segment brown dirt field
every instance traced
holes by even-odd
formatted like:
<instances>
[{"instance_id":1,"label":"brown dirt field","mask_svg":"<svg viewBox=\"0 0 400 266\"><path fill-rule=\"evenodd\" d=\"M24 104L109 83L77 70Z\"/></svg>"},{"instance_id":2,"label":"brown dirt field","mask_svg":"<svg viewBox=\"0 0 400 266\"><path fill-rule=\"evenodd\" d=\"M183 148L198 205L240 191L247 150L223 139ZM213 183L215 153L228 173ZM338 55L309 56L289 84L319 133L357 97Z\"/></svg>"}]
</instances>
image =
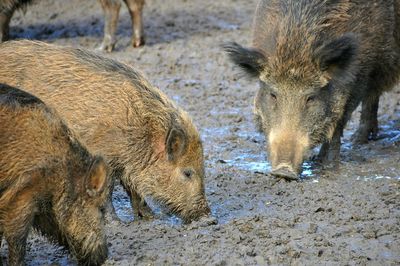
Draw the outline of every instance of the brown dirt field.
<instances>
[{"instance_id":1,"label":"brown dirt field","mask_svg":"<svg viewBox=\"0 0 400 266\"><path fill-rule=\"evenodd\" d=\"M251 22L256 0L205 0L201 1L179 0L148 0L144 13L147 45L137 49L129 47L130 35L130 18L124 5L121 10L116 52L105 55L132 65L144 72L151 82L159 87L191 114L204 140L206 163L206 193L215 219L207 219L187 225L182 225L178 218L165 215L155 206L158 216L154 221L133 220L127 195L118 187L113 199L119 215L126 222L107 224L110 255L106 265L323 265L400 265L400 90L396 89L383 97L379 116L382 139L354 149L348 139L357 126L357 113L345 132L340 170L335 172L322 172L309 163L305 165L302 182L288 182L271 177L268 173L269 166L266 160L264 137L256 132L252 119L252 102L258 83L241 78L238 70L229 63L220 46L224 42L233 40L243 44L249 44ZM11 24L12 39L28 38L59 44L92 49L100 44L102 37L103 18L100 6L95 0L83 1L41 0L27 8L27 13L16 12ZM26 259L29 265L41 265L48 264L73 265L74 261L63 249L50 244L42 237L32 234L29 241ZM3 243L0 255L5 259L8 247Z\"/></svg>"}]
</instances>

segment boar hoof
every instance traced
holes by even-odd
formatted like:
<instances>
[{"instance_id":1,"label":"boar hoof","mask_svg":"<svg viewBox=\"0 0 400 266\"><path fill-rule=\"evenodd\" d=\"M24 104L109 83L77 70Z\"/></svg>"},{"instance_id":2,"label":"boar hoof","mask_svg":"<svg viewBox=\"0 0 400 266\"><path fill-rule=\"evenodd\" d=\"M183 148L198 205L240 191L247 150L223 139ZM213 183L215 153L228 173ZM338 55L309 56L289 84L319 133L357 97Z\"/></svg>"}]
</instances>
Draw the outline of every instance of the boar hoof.
<instances>
[{"instance_id":1,"label":"boar hoof","mask_svg":"<svg viewBox=\"0 0 400 266\"><path fill-rule=\"evenodd\" d=\"M299 176L294 172L290 169L286 167L283 167L276 169L271 172L271 174L277 177L292 181L293 180L299 180Z\"/></svg>"},{"instance_id":2,"label":"boar hoof","mask_svg":"<svg viewBox=\"0 0 400 266\"><path fill-rule=\"evenodd\" d=\"M105 218L106 224L120 224L122 222L119 217L118 217L116 213L112 213L108 212L105 214Z\"/></svg>"},{"instance_id":3,"label":"boar hoof","mask_svg":"<svg viewBox=\"0 0 400 266\"><path fill-rule=\"evenodd\" d=\"M354 145L359 145L368 143L369 140L377 140L378 138L378 130L374 128L372 129L368 129L360 127L356 132L352 135L351 140Z\"/></svg>"},{"instance_id":4,"label":"boar hoof","mask_svg":"<svg viewBox=\"0 0 400 266\"><path fill-rule=\"evenodd\" d=\"M144 203L145 204L141 204L141 205L135 213L135 217L140 218L138 219L150 220L154 219L154 216L152 211L150 207L148 207L148 205Z\"/></svg>"},{"instance_id":5,"label":"boar hoof","mask_svg":"<svg viewBox=\"0 0 400 266\"><path fill-rule=\"evenodd\" d=\"M96 47L96 51L99 51L112 52L114 48L115 44L107 44L103 42L97 49Z\"/></svg>"},{"instance_id":6,"label":"boar hoof","mask_svg":"<svg viewBox=\"0 0 400 266\"><path fill-rule=\"evenodd\" d=\"M141 38L136 38L132 39L132 46L136 48L137 47L143 46L145 43L145 41L144 37L139 37Z\"/></svg>"}]
</instances>

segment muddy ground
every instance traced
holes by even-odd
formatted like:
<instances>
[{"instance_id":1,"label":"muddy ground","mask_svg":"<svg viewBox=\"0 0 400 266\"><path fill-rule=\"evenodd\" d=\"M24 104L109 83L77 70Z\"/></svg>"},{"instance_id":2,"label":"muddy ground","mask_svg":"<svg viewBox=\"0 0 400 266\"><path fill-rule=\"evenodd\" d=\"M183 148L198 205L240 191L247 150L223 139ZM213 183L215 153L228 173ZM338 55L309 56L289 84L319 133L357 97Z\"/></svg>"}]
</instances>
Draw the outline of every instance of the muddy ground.
<instances>
[{"instance_id":1,"label":"muddy ground","mask_svg":"<svg viewBox=\"0 0 400 266\"><path fill-rule=\"evenodd\" d=\"M147 46L137 49L130 48L130 22L126 7L122 8L118 33L118 42L114 53L105 55L133 65L143 71L152 83L158 86L191 114L204 140L206 163L206 192L215 220L209 219L183 226L179 219L165 215L155 206L158 217L152 221L134 221L126 194L119 187L113 199L123 223L107 224L110 255L106 265L265 265L269 264L322 265L400 265L400 89L386 94L382 102L379 116L382 139L360 147L352 147L349 139L357 124L357 113L345 132L340 171L323 172L309 163L305 164L302 182L288 182L275 179L268 174L269 166L266 160L264 137L256 132L252 120L252 100L258 84L240 78L239 72L228 62L219 45L232 40L249 45L251 17L257 0L149 0L144 13ZM101 42L103 18L100 6L95 0L83 1L42 0L29 7L26 13L18 12L11 22L11 38L30 38L58 44L94 49ZM42 238L31 235L26 259L29 265L57 264L66 265L74 264L73 259L62 249L51 245ZM4 243L0 255L6 256L7 248Z\"/></svg>"}]
</instances>

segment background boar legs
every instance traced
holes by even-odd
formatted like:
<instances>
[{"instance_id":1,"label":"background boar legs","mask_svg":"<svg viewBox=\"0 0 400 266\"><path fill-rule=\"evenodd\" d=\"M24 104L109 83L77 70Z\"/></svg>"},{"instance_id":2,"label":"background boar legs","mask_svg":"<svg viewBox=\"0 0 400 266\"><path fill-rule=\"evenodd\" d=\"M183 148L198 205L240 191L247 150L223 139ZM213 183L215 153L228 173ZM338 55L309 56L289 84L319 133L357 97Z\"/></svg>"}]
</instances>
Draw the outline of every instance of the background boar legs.
<instances>
[{"instance_id":1,"label":"background boar legs","mask_svg":"<svg viewBox=\"0 0 400 266\"><path fill-rule=\"evenodd\" d=\"M10 10L0 10L0 43L8 40L9 36L9 26L10 20L14 11L15 10L8 11Z\"/></svg>"},{"instance_id":2,"label":"background boar legs","mask_svg":"<svg viewBox=\"0 0 400 266\"><path fill-rule=\"evenodd\" d=\"M105 19L104 26L104 34L103 41L99 48L100 50L104 50L110 53L113 49L115 44L115 33L117 26L119 12L121 5L119 1L107 0L98 0L101 4L104 14Z\"/></svg>"},{"instance_id":3,"label":"background boar legs","mask_svg":"<svg viewBox=\"0 0 400 266\"><path fill-rule=\"evenodd\" d=\"M134 47L138 47L142 45L144 45L145 42L144 37L142 13L143 8L144 4L144 0L124 0L128 8L131 17L132 25L132 46Z\"/></svg>"},{"instance_id":4,"label":"background boar legs","mask_svg":"<svg viewBox=\"0 0 400 266\"><path fill-rule=\"evenodd\" d=\"M119 12L121 6L120 1L112 0L98 0L101 4L105 17L104 32L104 38L102 43L99 49L111 52L115 45L115 35L117 27ZM136 47L140 46L144 44L143 26L142 19L142 11L144 4L144 0L124 0L124 1L128 8L131 17L132 25L132 46Z\"/></svg>"}]
</instances>

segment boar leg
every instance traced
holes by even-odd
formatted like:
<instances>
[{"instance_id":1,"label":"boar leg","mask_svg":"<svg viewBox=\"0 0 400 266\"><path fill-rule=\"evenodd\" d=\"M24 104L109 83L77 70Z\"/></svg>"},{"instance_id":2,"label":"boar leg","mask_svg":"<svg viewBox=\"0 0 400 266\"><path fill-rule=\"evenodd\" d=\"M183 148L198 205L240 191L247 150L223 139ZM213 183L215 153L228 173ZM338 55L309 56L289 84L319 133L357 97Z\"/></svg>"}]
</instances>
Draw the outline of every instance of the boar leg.
<instances>
[{"instance_id":1,"label":"boar leg","mask_svg":"<svg viewBox=\"0 0 400 266\"><path fill-rule=\"evenodd\" d=\"M113 222L119 222L120 220L120 219L116 213L114 206L112 202L112 194L107 201L106 204L106 208L105 219L108 223Z\"/></svg>"},{"instance_id":2,"label":"boar leg","mask_svg":"<svg viewBox=\"0 0 400 266\"><path fill-rule=\"evenodd\" d=\"M26 251L26 245L27 237L29 232L29 228L33 219L32 211L33 211L32 205L23 200L32 198L23 193L20 193L20 196L15 200L15 204L7 206L9 210L5 220L3 226L5 237L8 244L9 252L9 265L24 265L24 259Z\"/></svg>"},{"instance_id":3,"label":"boar leg","mask_svg":"<svg viewBox=\"0 0 400 266\"><path fill-rule=\"evenodd\" d=\"M115 43L115 36L121 4L120 4L119 0L99 0L101 4L105 18L104 29L104 35L102 43L98 49L110 52L114 49Z\"/></svg>"},{"instance_id":4,"label":"boar leg","mask_svg":"<svg viewBox=\"0 0 400 266\"><path fill-rule=\"evenodd\" d=\"M324 166L329 167L337 167L340 159L340 154L341 138L343 130L344 129L340 126L336 129L330 142L325 142L321 147L318 157L318 159Z\"/></svg>"},{"instance_id":5,"label":"boar leg","mask_svg":"<svg viewBox=\"0 0 400 266\"><path fill-rule=\"evenodd\" d=\"M0 232L0 248L2 246L3 232ZM3 264L2 256L0 256L0 266L4 265Z\"/></svg>"},{"instance_id":6,"label":"boar leg","mask_svg":"<svg viewBox=\"0 0 400 266\"><path fill-rule=\"evenodd\" d=\"M151 219L153 218L153 214L151 209L147 204L143 198L135 191L134 191L131 196L131 202L135 217L138 217L146 219Z\"/></svg>"},{"instance_id":7,"label":"boar leg","mask_svg":"<svg viewBox=\"0 0 400 266\"><path fill-rule=\"evenodd\" d=\"M363 144L367 143L369 139L373 139L373 140L377 138L378 130L378 124L377 115L379 104L379 99L380 95L374 95L368 97L362 101L362 108L359 127L352 137L353 144Z\"/></svg>"},{"instance_id":8,"label":"boar leg","mask_svg":"<svg viewBox=\"0 0 400 266\"><path fill-rule=\"evenodd\" d=\"M153 217L152 211L151 209L138 193L133 189L125 184L125 182L122 182L123 179L120 180L122 185L130 198L131 204L131 205L135 218L139 218L152 219Z\"/></svg>"},{"instance_id":9,"label":"boar leg","mask_svg":"<svg viewBox=\"0 0 400 266\"><path fill-rule=\"evenodd\" d=\"M0 43L8 40L9 38L9 24L14 11L15 10L10 10L12 11L0 11Z\"/></svg>"},{"instance_id":10,"label":"boar leg","mask_svg":"<svg viewBox=\"0 0 400 266\"><path fill-rule=\"evenodd\" d=\"M138 47L142 45L144 45L145 42L144 37L142 13L143 8L144 4L144 0L124 0L129 10L129 11L131 17L132 25L132 34L133 32L132 41L132 46L134 47Z\"/></svg>"},{"instance_id":11,"label":"boar leg","mask_svg":"<svg viewBox=\"0 0 400 266\"><path fill-rule=\"evenodd\" d=\"M53 214L47 212L42 210L39 214L34 217L33 222L33 228L35 229L43 235L52 240L57 242L61 245L69 249L68 243L65 237L57 224L57 223Z\"/></svg>"}]
</instances>

